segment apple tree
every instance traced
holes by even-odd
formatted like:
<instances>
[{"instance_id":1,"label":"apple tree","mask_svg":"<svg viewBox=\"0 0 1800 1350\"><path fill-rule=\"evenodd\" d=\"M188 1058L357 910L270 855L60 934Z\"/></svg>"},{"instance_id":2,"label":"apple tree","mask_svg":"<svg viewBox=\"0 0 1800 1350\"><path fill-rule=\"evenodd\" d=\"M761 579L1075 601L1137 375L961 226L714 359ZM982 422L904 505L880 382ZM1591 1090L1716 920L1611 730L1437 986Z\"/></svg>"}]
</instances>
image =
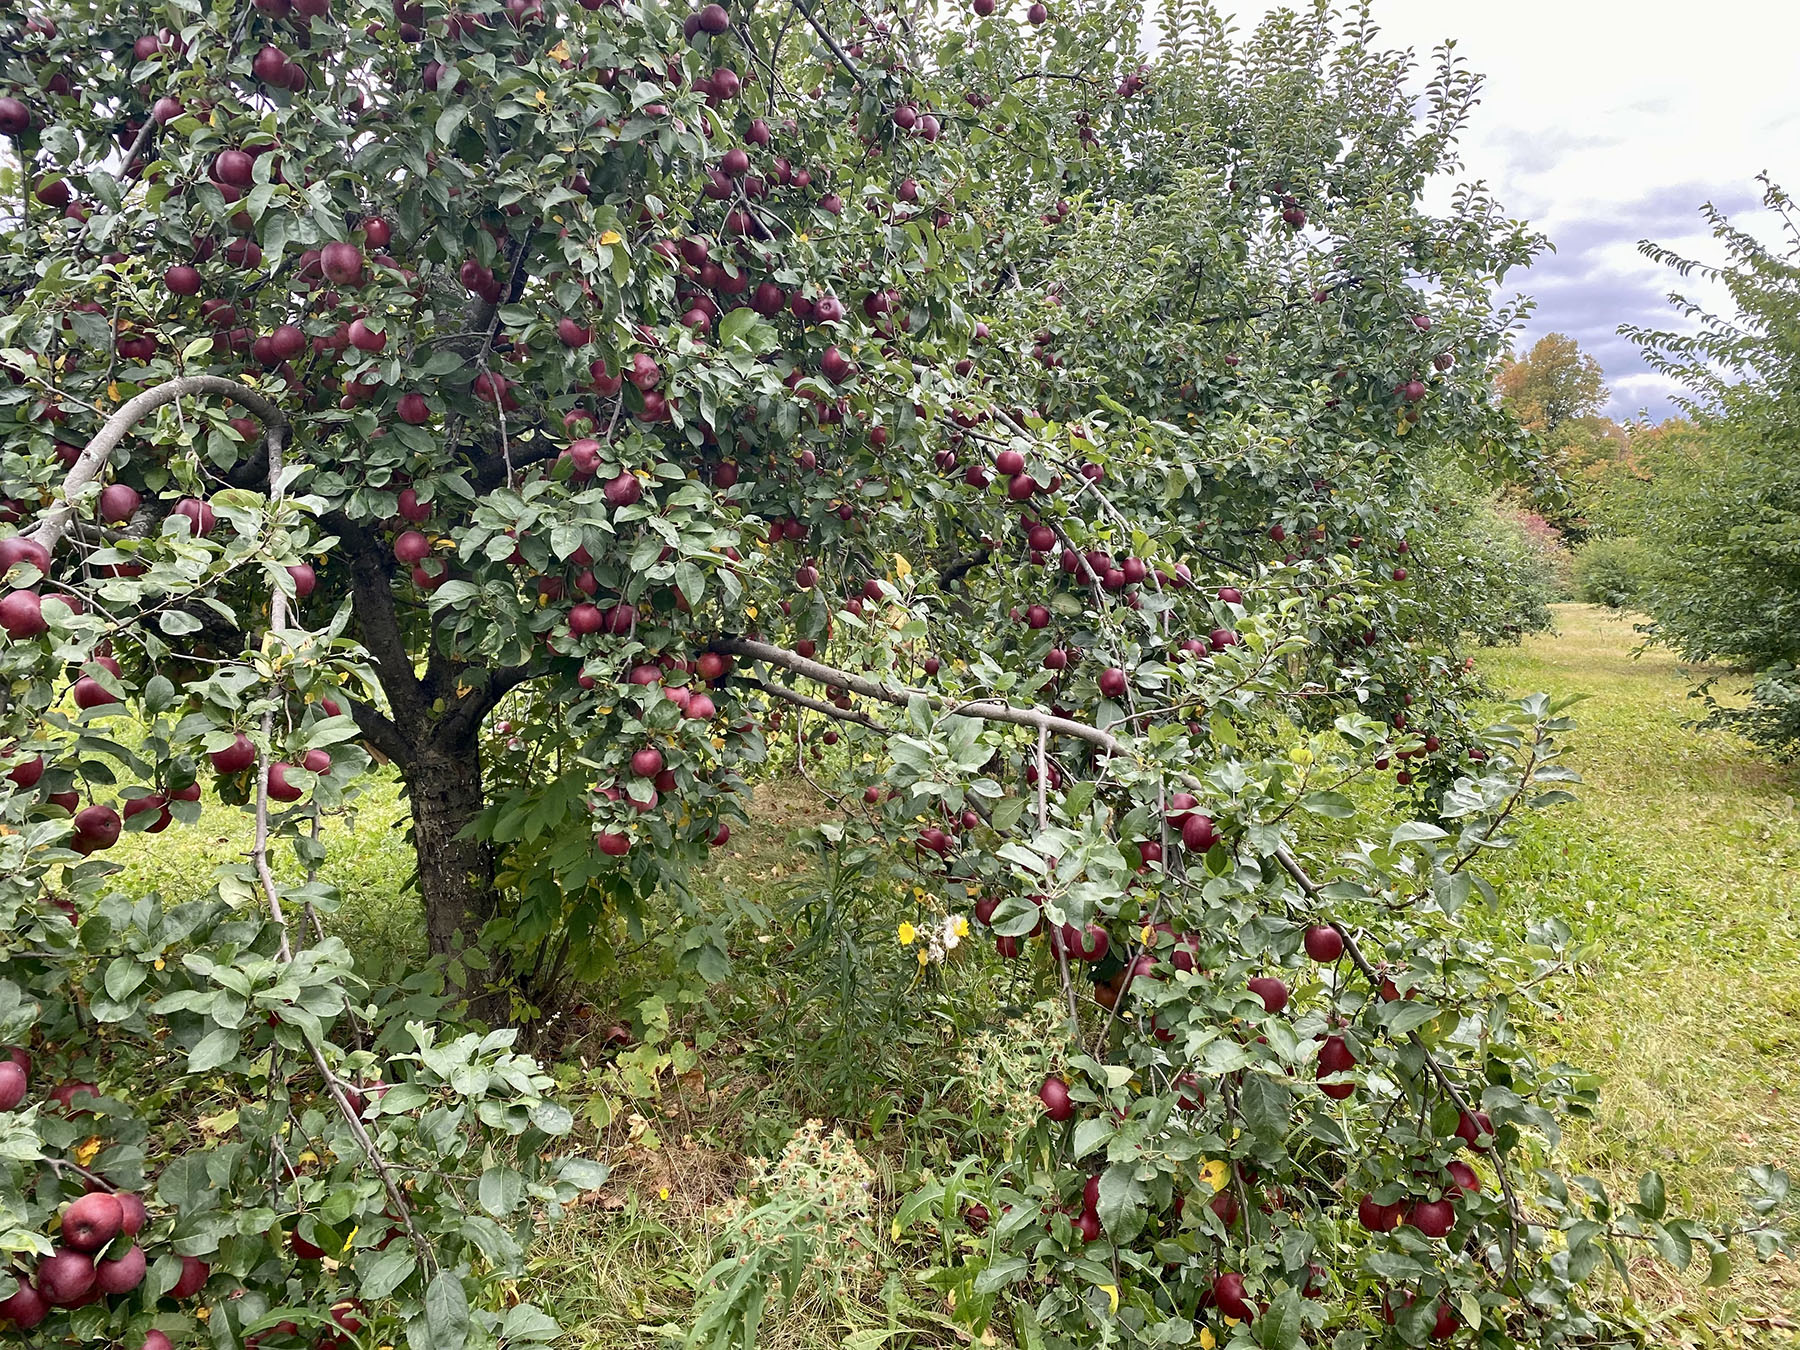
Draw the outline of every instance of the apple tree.
<instances>
[{"instance_id":1,"label":"apple tree","mask_svg":"<svg viewBox=\"0 0 1800 1350\"><path fill-rule=\"evenodd\" d=\"M1577 1088L1522 1049L1458 915L1485 894L1474 865L1519 809L1557 799L1556 712L1538 701L1491 730L1470 724L1456 607L1419 604L1409 583L1432 562L1431 457L1529 469L1485 386L1514 314L1490 297L1537 241L1474 185L1444 187L1477 83L1446 57L1415 116L1410 57L1382 50L1368 18L1279 15L1240 45L1209 8L1181 5L1153 62L1136 8L1104 3L881 12L808 0L676 10L598 0L166 2L133 16L81 2L10 18L0 114L19 211L0 262L3 721L9 944L0 1011L23 1055L0 1243L20 1254L18 1306L78 1341L192 1331L183 1298L204 1294L207 1336L338 1342L403 1326L411 1344L520 1343L549 1334L540 1315L497 1298L532 1214L595 1176L553 1143L568 1119L509 1036L386 1023L309 913L331 897L269 864L276 840L316 865L321 823L379 757L406 786L427 935L492 1020L543 1006L548 978L599 953L609 926L727 836L771 735L867 752L835 757L844 839L878 843L993 932L997 959L1031 961L1066 1013L1011 1155L982 1161L983 1247L946 1265L960 1313L1049 1341L1475 1336L1500 1345L1590 1332L1577 1287L1630 1235L1682 1252L1721 1240L1667 1218L1655 1185L1626 1207L1535 1170ZM121 835L190 822L203 783L253 816L256 845L197 910L118 892L105 853ZM153 1227L112 1231L106 1200L155 1173ZM148 1231L158 1255L129 1291L94 1283ZM949 1187L922 1199L949 1229L978 1220ZM231 1106L195 1120L195 1093L222 1088ZM1398 827L1369 782L1398 788Z\"/></svg>"}]
</instances>

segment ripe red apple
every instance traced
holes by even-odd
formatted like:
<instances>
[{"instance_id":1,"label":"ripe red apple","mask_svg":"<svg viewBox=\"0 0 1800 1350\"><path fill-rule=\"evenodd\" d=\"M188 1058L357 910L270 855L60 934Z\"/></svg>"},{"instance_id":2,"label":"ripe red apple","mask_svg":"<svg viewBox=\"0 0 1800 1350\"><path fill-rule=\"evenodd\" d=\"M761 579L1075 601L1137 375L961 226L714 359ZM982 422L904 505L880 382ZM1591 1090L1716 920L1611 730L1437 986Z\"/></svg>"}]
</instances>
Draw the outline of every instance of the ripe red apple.
<instances>
[{"instance_id":1,"label":"ripe red apple","mask_svg":"<svg viewBox=\"0 0 1800 1350\"><path fill-rule=\"evenodd\" d=\"M190 1298L199 1292L204 1286L210 1274L210 1266L195 1257L183 1255L181 1259L181 1272L175 1284L168 1292L168 1296L178 1300Z\"/></svg>"},{"instance_id":2,"label":"ripe red apple","mask_svg":"<svg viewBox=\"0 0 1800 1350\"><path fill-rule=\"evenodd\" d=\"M209 757L216 772L224 777L238 773L248 768L255 762L257 755L256 747L244 732L237 732L233 744L221 750L210 753Z\"/></svg>"},{"instance_id":3,"label":"ripe red apple","mask_svg":"<svg viewBox=\"0 0 1800 1350\"><path fill-rule=\"evenodd\" d=\"M1289 990L1283 981L1275 977L1260 976L1251 978L1248 982L1248 987L1263 1003L1266 1011L1271 1014L1280 1013L1285 1007L1289 999Z\"/></svg>"},{"instance_id":4,"label":"ripe red apple","mask_svg":"<svg viewBox=\"0 0 1800 1350\"><path fill-rule=\"evenodd\" d=\"M1100 693L1110 699L1118 699L1125 694L1127 687L1127 676L1121 668L1112 667L1103 671L1099 678L1098 684Z\"/></svg>"},{"instance_id":5,"label":"ripe red apple","mask_svg":"<svg viewBox=\"0 0 1800 1350\"><path fill-rule=\"evenodd\" d=\"M354 286L360 284L363 278L363 257L361 251L355 244L339 241L334 241L323 246L320 252L320 268L326 279L338 286Z\"/></svg>"},{"instance_id":6,"label":"ripe red apple","mask_svg":"<svg viewBox=\"0 0 1800 1350\"><path fill-rule=\"evenodd\" d=\"M1358 1218L1363 1227L1372 1232L1388 1232L1398 1227L1403 1206L1399 1203L1384 1205L1377 1203L1372 1194L1365 1194L1358 1203Z\"/></svg>"},{"instance_id":7,"label":"ripe red apple","mask_svg":"<svg viewBox=\"0 0 1800 1350\"><path fill-rule=\"evenodd\" d=\"M74 833L69 845L84 856L107 849L116 844L121 834L123 822L117 812L105 805L93 804L75 813L73 820Z\"/></svg>"},{"instance_id":8,"label":"ripe red apple","mask_svg":"<svg viewBox=\"0 0 1800 1350\"><path fill-rule=\"evenodd\" d=\"M621 857L628 853L630 846L629 836L618 832L602 832L595 839L601 852L609 856Z\"/></svg>"},{"instance_id":9,"label":"ripe red apple","mask_svg":"<svg viewBox=\"0 0 1800 1350\"><path fill-rule=\"evenodd\" d=\"M1459 1160L1453 1160L1446 1165L1446 1170L1453 1184L1459 1191L1472 1194L1481 1192L1481 1183L1479 1177L1469 1165Z\"/></svg>"},{"instance_id":10,"label":"ripe red apple","mask_svg":"<svg viewBox=\"0 0 1800 1350\"><path fill-rule=\"evenodd\" d=\"M364 319L358 318L350 323L347 334L350 345L364 352L377 353L383 350L387 343L386 331L378 331L370 327Z\"/></svg>"},{"instance_id":11,"label":"ripe red apple","mask_svg":"<svg viewBox=\"0 0 1800 1350\"><path fill-rule=\"evenodd\" d=\"M393 552L396 559L403 564L416 565L423 562L430 555L430 540L422 533L415 530L407 530L397 536L393 546Z\"/></svg>"},{"instance_id":12,"label":"ripe red apple","mask_svg":"<svg viewBox=\"0 0 1800 1350\"><path fill-rule=\"evenodd\" d=\"M395 409L400 420L409 425L423 425L429 421L431 415L429 406L424 396L416 392L410 392L401 396Z\"/></svg>"},{"instance_id":13,"label":"ripe red apple","mask_svg":"<svg viewBox=\"0 0 1800 1350\"><path fill-rule=\"evenodd\" d=\"M23 102L13 97L2 97L0 101L0 135L22 136L30 129L32 119L30 108Z\"/></svg>"},{"instance_id":14,"label":"ripe red apple","mask_svg":"<svg viewBox=\"0 0 1800 1350\"><path fill-rule=\"evenodd\" d=\"M35 540L23 535L14 535L0 540L0 575L4 575L16 563L27 562L41 573L49 573L51 561L49 550Z\"/></svg>"},{"instance_id":15,"label":"ripe red apple","mask_svg":"<svg viewBox=\"0 0 1800 1350\"><path fill-rule=\"evenodd\" d=\"M607 504L615 508L621 508L633 505L641 501L643 494L643 484L630 470L622 470L619 474L604 485L603 494Z\"/></svg>"},{"instance_id":16,"label":"ripe red apple","mask_svg":"<svg viewBox=\"0 0 1800 1350\"><path fill-rule=\"evenodd\" d=\"M177 296L191 297L199 292L203 284L202 274L193 266L185 263L170 267L164 274L164 284L169 291Z\"/></svg>"},{"instance_id":17,"label":"ripe red apple","mask_svg":"<svg viewBox=\"0 0 1800 1350\"><path fill-rule=\"evenodd\" d=\"M60 1083L49 1092L49 1098L57 1103L62 1108L63 1113L72 1117L91 1114L86 1108L75 1109L74 1102L83 1095L98 1097L98 1088L92 1083L77 1081Z\"/></svg>"},{"instance_id":18,"label":"ripe red apple","mask_svg":"<svg viewBox=\"0 0 1800 1350\"><path fill-rule=\"evenodd\" d=\"M9 1112L17 1108L27 1095L28 1087L28 1075L23 1068L9 1059L0 1062L0 1112Z\"/></svg>"},{"instance_id":19,"label":"ripe red apple","mask_svg":"<svg viewBox=\"0 0 1800 1350\"><path fill-rule=\"evenodd\" d=\"M11 640L22 641L39 636L48 631L48 625L43 616L41 598L35 590L15 590L0 598L0 626Z\"/></svg>"},{"instance_id":20,"label":"ripe red apple","mask_svg":"<svg viewBox=\"0 0 1800 1350\"><path fill-rule=\"evenodd\" d=\"M173 1344L165 1333L157 1329L152 1329L147 1332L139 1350L174 1350Z\"/></svg>"},{"instance_id":21,"label":"ripe red apple","mask_svg":"<svg viewBox=\"0 0 1800 1350\"><path fill-rule=\"evenodd\" d=\"M218 152L212 164L212 176L216 182L238 188L248 188L254 183L254 160L248 153L233 148Z\"/></svg>"},{"instance_id":22,"label":"ripe red apple","mask_svg":"<svg viewBox=\"0 0 1800 1350\"><path fill-rule=\"evenodd\" d=\"M40 1260L37 1270L37 1287L51 1307L68 1307L80 1301L93 1288L96 1274L93 1258L89 1254L62 1247Z\"/></svg>"},{"instance_id":23,"label":"ripe red apple","mask_svg":"<svg viewBox=\"0 0 1800 1350\"><path fill-rule=\"evenodd\" d=\"M178 502L171 514L187 521L190 527L190 534L196 538L206 536L210 534L216 522L216 517L212 507L206 502L193 498L186 498Z\"/></svg>"},{"instance_id":24,"label":"ripe red apple","mask_svg":"<svg viewBox=\"0 0 1800 1350\"><path fill-rule=\"evenodd\" d=\"M111 524L125 524L131 519L141 504L141 495L127 484L113 483L103 488L99 495L98 504L100 519Z\"/></svg>"},{"instance_id":25,"label":"ripe red apple","mask_svg":"<svg viewBox=\"0 0 1800 1350\"><path fill-rule=\"evenodd\" d=\"M25 1279L15 1277L16 1291L0 1302L0 1323L20 1331L31 1330L43 1322L49 1313L50 1306L43 1294Z\"/></svg>"},{"instance_id":26,"label":"ripe red apple","mask_svg":"<svg viewBox=\"0 0 1800 1350\"><path fill-rule=\"evenodd\" d=\"M1319 1052L1317 1066L1317 1076L1323 1078L1345 1072L1356 1065L1356 1061L1344 1038L1338 1035L1327 1036ZM1352 1095L1355 1089L1354 1083L1321 1084L1321 1091L1336 1100L1342 1100Z\"/></svg>"},{"instance_id":27,"label":"ripe red apple","mask_svg":"<svg viewBox=\"0 0 1800 1350\"><path fill-rule=\"evenodd\" d=\"M1211 816L1196 811L1188 814L1182 821L1181 834L1183 846L1190 851L1200 853L1207 852L1219 842L1219 836Z\"/></svg>"},{"instance_id":28,"label":"ripe red apple","mask_svg":"<svg viewBox=\"0 0 1800 1350\"><path fill-rule=\"evenodd\" d=\"M102 1293L109 1296L126 1294L137 1288L144 1280L147 1268L146 1257L143 1248L134 1244L121 1257L99 1261L97 1266L95 1287Z\"/></svg>"},{"instance_id":29,"label":"ripe red apple","mask_svg":"<svg viewBox=\"0 0 1800 1350\"><path fill-rule=\"evenodd\" d=\"M1044 1079L1038 1094L1046 1115L1051 1121L1062 1122L1071 1118L1075 1110L1067 1084L1059 1077L1049 1076Z\"/></svg>"},{"instance_id":30,"label":"ripe red apple","mask_svg":"<svg viewBox=\"0 0 1800 1350\"><path fill-rule=\"evenodd\" d=\"M571 317L565 316L558 320L556 328L559 338L566 346L574 348L583 346L592 341L592 331L590 327L584 326Z\"/></svg>"},{"instance_id":31,"label":"ripe red apple","mask_svg":"<svg viewBox=\"0 0 1800 1350\"><path fill-rule=\"evenodd\" d=\"M122 1219L120 1231L131 1236L137 1236L147 1219L147 1211L142 1199L134 1193L121 1191L115 1193L121 1207Z\"/></svg>"},{"instance_id":32,"label":"ripe red apple","mask_svg":"<svg viewBox=\"0 0 1800 1350\"><path fill-rule=\"evenodd\" d=\"M1485 1152L1487 1147L1479 1142L1483 1137L1491 1139L1494 1129L1491 1119L1486 1112L1477 1110L1473 1115L1466 1111L1459 1111L1459 1120L1454 1134L1463 1140L1467 1146L1479 1152Z\"/></svg>"},{"instance_id":33,"label":"ripe red apple","mask_svg":"<svg viewBox=\"0 0 1800 1350\"><path fill-rule=\"evenodd\" d=\"M1313 960L1323 963L1334 962L1340 958L1344 949L1343 936L1334 928L1327 925L1315 925L1306 930L1303 940L1306 952Z\"/></svg>"},{"instance_id":34,"label":"ripe red apple","mask_svg":"<svg viewBox=\"0 0 1800 1350\"><path fill-rule=\"evenodd\" d=\"M1212 1287L1213 1301L1224 1315L1248 1323L1254 1319L1256 1308L1246 1297L1242 1275L1234 1272L1226 1272L1215 1278Z\"/></svg>"},{"instance_id":35,"label":"ripe red apple","mask_svg":"<svg viewBox=\"0 0 1800 1350\"><path fill-rule=\"evenodd\" d=\"M270 764L267 774L267 792L270 799L284 803L292 803L300 800L305 795L299 786L289 782L287 775L296 767L282 760Z\"/></svg>"},{"instance_id":36,"label":"ripe red apple","mask_svg":"<svg viewBox=\"0 0 1800 1350\"><path fill-rule=\"evenodd\" d=\"M1413 1227L1428 1237L1439 1238L1449 1235L1455 1224L1455 1212L1453 1204L1449 1200L1441 1198L1437 1200L1415 1202L1406 1211L1404 1222Z\"/></svg>"}]
</instances>

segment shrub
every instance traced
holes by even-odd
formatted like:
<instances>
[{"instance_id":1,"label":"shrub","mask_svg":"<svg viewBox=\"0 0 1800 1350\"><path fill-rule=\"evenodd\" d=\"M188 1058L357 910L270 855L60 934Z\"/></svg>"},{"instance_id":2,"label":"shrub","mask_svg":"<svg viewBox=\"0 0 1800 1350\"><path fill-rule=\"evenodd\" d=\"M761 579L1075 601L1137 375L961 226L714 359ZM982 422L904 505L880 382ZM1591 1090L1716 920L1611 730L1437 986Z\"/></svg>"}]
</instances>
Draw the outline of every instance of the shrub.
<instances>
[{"instance_id":1,"label":"shrub","mask_svg":"<svg viewBox=\"0 0 1800 1350\"><path fill-rule=\"evenodd\" d=\"M1573 576L1577 597L1584 602L1619 609L1632 606L1642 593L1651 561L1649 553L1636 540L1621 538L1597 538L1589 541L1576 553L1573 564Z\"/></svg>"}]
</instances>

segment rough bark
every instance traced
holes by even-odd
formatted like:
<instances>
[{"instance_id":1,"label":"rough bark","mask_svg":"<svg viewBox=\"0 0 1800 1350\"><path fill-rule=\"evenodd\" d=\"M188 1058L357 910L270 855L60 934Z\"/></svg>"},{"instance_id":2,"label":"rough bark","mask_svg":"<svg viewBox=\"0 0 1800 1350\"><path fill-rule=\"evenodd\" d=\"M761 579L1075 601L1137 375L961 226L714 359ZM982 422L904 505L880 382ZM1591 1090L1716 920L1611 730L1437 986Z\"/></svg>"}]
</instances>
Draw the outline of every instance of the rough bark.
<instances>
[{"instance_id":1,"label":"rough bark","mask_svg":"<svg viewBox=\"0 0 1800 1350\"><path fill-rule=\"evenodd\" d=\"M433 956L447 956L476 944L482 927L493 914L495 902L494 859L491 849L480 841L458 837L485 805L479 743L472 735L465 742L419 746L408 760L399 765L405 781L413 825L419 890L424 910L429 947Z\"/></svg>"}]
</instances>

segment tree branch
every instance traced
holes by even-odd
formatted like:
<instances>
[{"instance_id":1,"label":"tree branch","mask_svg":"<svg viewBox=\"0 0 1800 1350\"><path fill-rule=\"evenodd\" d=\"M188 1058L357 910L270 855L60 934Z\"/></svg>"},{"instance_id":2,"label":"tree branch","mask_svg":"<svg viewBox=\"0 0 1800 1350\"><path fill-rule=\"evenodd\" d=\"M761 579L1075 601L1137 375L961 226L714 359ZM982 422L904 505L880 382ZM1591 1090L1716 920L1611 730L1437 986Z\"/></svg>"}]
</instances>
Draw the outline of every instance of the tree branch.
<instances>
[{"instance_id":1,"label":"tree branch","mask_svg":"<svg viewBox=\"0 0 1800 1350\"><path fill-rule=\"evenodd\" d=\"M74 495L97 477L123 438L138 422L157 409L190 394L212 394L234 398L263 421L270 435L287 430L287 418L278 405L265 395L237 381L220 376L190 375L166 381L133 397L115 411L85 447L65 478L57 501L28 537L53 552L72 522L75 512Z\"/></svg>"},{"instance_id":2,"label":"tree branch","mask_svg":"<svg viewBox=\"0 0 1800 1350\"><path fill-rule=\"evenodd\" d=\"M879 94L863 74L838 42L815 15L807 0L792 0L793 4L810 23L836 59L864 90L872 96L879 98Z\"/></svg>"},{"instance_id":3,"label":"tree branch","mask_svg":"<svg viewBox=\"0 0 1800 1350\"><path fill-rule=\"evenodd\" d=\"M773 644L732 635L723 635L708 642L709 651L738 656L789 669L802 677L833 688L840 688L904 708L915 696L952 715L1013 724L1077 738L1114 754L1120 745L1113 735L1094 726L1055 716L1040 708L1021 708L992 699L956 703L926 691L891 686L819 663Z\"/></svg>"},{"instance_id":4,"label":"tree branch","mask_svg":"<svg viewBox=\"0 0 1800 1350\"><path fill-rule=\"evenodd\" d=\"M788 702L793 705L837 720L850 722L885 734L892 729L864 713L840 708L828 702L805 695L777 682L748 677L739 679L736 683L755 689Z\"/></svg>"}]
</instances>

